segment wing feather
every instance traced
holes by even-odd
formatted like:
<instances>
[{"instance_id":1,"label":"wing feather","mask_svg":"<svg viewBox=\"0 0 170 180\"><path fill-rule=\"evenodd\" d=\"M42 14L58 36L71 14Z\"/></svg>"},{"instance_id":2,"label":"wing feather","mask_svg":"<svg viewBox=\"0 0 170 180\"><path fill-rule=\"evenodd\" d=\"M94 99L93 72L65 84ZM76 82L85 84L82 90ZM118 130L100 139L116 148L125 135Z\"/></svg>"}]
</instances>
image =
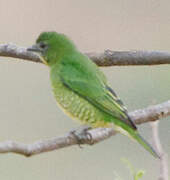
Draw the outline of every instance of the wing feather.
<instances>
[{"instance_id":1,"label":"wing feather","mask_svg":"<svg viewBox=\"0 0 170 180\"><path fill-rule=\"evenodd\" d=\"M62 69L60 74L60 78L64 85L87 100L92 104L101 110L105 112L122 121L134 129L136 129L136 127L128 115L127 111L122 102L111 88L108 86L106 81L104 75L94 63L88 61L88 59L84 59L87 61L81 61L81 63L75 59L70 63L65 63Z\"/></svg>"}]
</instances>

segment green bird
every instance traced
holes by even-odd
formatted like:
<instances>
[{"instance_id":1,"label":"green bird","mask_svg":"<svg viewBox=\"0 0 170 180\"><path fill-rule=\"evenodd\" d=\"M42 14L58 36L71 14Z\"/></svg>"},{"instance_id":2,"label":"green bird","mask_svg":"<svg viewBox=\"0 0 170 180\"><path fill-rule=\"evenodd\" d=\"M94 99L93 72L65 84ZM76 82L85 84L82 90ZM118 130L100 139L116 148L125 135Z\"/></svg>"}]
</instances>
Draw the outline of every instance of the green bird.
<instances>
[{"instance_id":1,"label":"green bird","mask_svg":"<svg viewBox=\"0 0 170 180\"><path fill-rule=\"evenodd\" d=\"M60 106L69 116L82 122L82 124L89 125L93 128L100 127L114 127L115 130L132 138L140 144L155 157L160 157L155 151L139 134L135 125L131 119L128 115L127 111L122 102L108 84L106 77L96 64L85 55L80 52L73 43L66 35L55 32L42 32L36 41L36 44L29 48L28 47L28 51L37 52L40 56L41 60L50 68L50 77L55 98Z\"/></svg>"}]
</instances>

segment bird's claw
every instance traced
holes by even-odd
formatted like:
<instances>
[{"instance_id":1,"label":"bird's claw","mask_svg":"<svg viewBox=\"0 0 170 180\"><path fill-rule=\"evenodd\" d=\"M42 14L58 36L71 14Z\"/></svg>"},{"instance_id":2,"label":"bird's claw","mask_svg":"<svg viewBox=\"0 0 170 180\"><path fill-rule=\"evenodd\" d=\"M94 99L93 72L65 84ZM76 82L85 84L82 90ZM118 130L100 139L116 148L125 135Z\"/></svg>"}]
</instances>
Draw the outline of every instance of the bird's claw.
<instances>
[{"instance_id":1,"label":"bird's claw","mask_svg":"<svg viewBox=\"0 0 170 180\"><path fill-rule=\"evenodd\" d=\"M72 134L75 138L77 141L78 146L81 148L84 148L80 145L83 144L83 139L87 139L88 137L89 143L91 146L93 143L92 135L87 131L91 129L91 127L87 126L81 126L80 128L72 130L71 132L70 130L70 134Z\"/></svg>"}]
</instances>

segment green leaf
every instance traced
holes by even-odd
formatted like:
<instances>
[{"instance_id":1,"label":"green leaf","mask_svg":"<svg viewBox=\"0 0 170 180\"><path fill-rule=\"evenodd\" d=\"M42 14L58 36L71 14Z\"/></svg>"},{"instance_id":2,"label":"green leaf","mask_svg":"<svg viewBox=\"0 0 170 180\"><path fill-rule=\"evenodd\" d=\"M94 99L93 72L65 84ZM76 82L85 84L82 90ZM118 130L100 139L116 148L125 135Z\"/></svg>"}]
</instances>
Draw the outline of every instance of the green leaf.
<instances>
[{"instance_id":1,"label":"green leaf","mask_svg":"<svg viewBox=\"0 0 170 180\"><path fill-rule=\"evenodd\" d=\"M143 176L145 172L142 170L138 170L140 171L136 172L134 179L137 180L141 179Z\"/></svg>"},{"instance_id":2,"label":"green leaf","mask_svg":"<svg viewBox=\"0 0 170 180\"><path fill-rule=\"evenodd\" d=\"M142 178L145 173L145 171L143 170L136 170L131 163L127 158L122 158L122 160L121 158L122 162L124 162L127 166L134 179L134 180L138 180Z\"/></svg>"}]
</instances>

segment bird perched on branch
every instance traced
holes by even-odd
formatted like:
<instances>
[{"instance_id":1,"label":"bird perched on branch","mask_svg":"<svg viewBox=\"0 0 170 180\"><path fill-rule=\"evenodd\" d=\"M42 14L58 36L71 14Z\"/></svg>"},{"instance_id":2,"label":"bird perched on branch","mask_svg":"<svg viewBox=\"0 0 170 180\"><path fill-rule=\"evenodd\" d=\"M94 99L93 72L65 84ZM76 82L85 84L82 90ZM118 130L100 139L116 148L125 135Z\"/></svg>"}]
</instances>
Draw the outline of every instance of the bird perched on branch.
<instances>
[{"instance_id":1,"label":"bird perched on branch","mask_svg":"<svg viewBox=\"0 0 170 180\"><path fill-rule=\"evenodd\" d=\"M62 34L55 32L42 32L36 41L36 44L29 48L28 47L28 51L38 52L44 64L50 67L50 77L54 94L57 101L61 108L71 117L78 120L84 124L90 125L92 128L99 127L113 127L117 131L130 137L137 141L140 144L155 157L159 157L152 147L140 136L135 125L132 121L128 115L127 111L122 102L108 84L105 76L98 66L94 63L86 56L79 51L71 40L66 36Z\"/></svg>"}]
</instances>

